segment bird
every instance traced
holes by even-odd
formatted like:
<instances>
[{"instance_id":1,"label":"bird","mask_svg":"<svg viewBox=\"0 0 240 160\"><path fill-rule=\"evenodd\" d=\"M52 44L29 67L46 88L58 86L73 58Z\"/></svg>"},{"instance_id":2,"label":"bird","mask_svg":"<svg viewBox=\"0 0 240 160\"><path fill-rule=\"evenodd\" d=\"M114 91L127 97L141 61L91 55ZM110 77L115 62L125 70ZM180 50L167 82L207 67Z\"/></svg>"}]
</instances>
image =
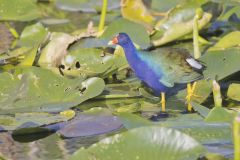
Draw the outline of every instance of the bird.
<instances>
[{"instance_id":1,"label":"bird","mask_svg":"<svg viewBox=\"0 0 240 160\"><path fill-rule=\"evenodd\" d=\"M172 91L175 87L182 86L186 86L189 95L186 97L188 102L188 106L187 110L190 111L192 110L190 100L196 85L196 81L202 79L203 75L202 73L205 67L205 65L199 61L193 58L186 49L178 48L164 48L151 51L147 51L137 50L128 34L124 33L118 33L113 39L109 41L108 45L118 45L122 47L125 53L125 55L130 67L135 73L136 76L146 85L153 90L154 95L161 96L161 111L166 113L166 94Z\"/></svg>"}]
</instances>

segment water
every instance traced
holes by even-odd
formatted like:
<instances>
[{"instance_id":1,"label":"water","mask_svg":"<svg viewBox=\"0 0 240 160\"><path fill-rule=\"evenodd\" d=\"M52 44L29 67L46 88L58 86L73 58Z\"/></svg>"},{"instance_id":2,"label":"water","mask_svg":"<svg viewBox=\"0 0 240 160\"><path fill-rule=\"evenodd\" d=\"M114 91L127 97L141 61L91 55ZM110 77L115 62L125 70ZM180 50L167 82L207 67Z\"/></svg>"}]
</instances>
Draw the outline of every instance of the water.
<instances>
[{"instance_id":1,"label":"water","mask_svg":"<svg viewBox=\"0 0 240 160\"><path fill-rule=\"evenodd\" d=\"M103 135L91 137L83 137L67 139L61 139L57 134L43 135L45 134L35 135L30 138L29 136L27 137L22 137L22 139L21 140L34 138L41 138L37 136L46 136L44 138L29 142L20 142L16 140L14 140L10 133L0 133L0 154L7 158L7 159L22 160L59 160L57 159L65 160L69 159L69 158L73 152L82 147L87 147L94 143L95 143L107 136Z\"/></svg>"}]
</instances>

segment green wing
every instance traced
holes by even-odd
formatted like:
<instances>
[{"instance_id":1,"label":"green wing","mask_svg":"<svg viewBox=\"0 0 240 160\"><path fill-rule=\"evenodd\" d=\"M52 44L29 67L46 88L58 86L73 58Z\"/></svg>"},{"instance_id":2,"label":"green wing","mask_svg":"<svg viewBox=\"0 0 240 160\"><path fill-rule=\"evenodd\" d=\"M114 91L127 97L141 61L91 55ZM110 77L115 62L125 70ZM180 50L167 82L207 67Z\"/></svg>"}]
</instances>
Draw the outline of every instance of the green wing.
<instances>
[{"instance_id":1,"label":"green wing","mask_svg":"<svg viewBox=\"0 0 240 160\"><path fill-rule=\"evenodd\" d=\"M187 83L195 81L202 78L203 77L201 73L198 71L201 71L203 67L200 63L193 59L189 54L187 50L183 49L166 48L163 48L155 50L152 52L141 52L139 55L140 58L147 63L149 67L151 67L154 71L162 79L159 79L160 82L169 87L173 87L175 83ZM189 61L186 60L191 60Z\"/></svg>"}]
</instances>

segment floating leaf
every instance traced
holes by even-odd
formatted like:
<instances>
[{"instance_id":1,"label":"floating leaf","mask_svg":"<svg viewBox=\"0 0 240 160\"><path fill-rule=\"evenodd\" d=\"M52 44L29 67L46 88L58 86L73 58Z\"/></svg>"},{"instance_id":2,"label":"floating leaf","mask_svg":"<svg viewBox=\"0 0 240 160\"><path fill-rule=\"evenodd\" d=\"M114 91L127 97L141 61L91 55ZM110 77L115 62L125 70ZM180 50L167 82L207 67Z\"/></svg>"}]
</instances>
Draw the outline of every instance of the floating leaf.
<instances>
[{"instance_id":1,"label":"floating leaf","mask_svg":"<svg viewBox=\"0 0 240 160\"><path fill-rule=\"evenodd\" d=\"M226 109L222 107L215 107L212 109L211 110L208 115L205 119L206 122L227 122L232 123L233 119L234 119L235 115L232 111L232 113Z\"/></svg>"},{"instance_id":2,"label":"floating leaf","mask_svg":"<svg viewBox=\"0 0 240 160\"><path fill-rule=\"evenodd\" d=\"M152 122L137 115L129 113L118 113L117 115L120 119L124 125L125 128L129 129L138 128L140 127L153 125L153 123Z\"/></svg>"},{"instance_id":3,"label":"floating leaf","mask_svg":"<svg viewBox=\"0 0 240 160\"><path fill-rule=\"evenodd\" d=\"M232 141L232 136L231 125L227 123L214 122L208 123L210 122L204 122L203 118L197 114L179 114L174 117L175 116L171 116L168 118L164 118L164 121L154 122L148 120L139 116L133 114L127 113L118 113L118 117L119 117L126 128L129 129L138 128L144 126L149 126L154 125L158 126L171 128L176 129L192 137L200 142L204 144L219 143L228 143Z\"/></svg>"},{"instance_id":4,"label":"floating leaf","mask_svg":"<svg viewBox=\"0 0 240 160\"><path fill-rule=\"evenodd\" d=\"M25 63L22 65L32 65L33 62L38 49L37 47L33 48L35 47L22 47L18 48L14 50L13 50L7 54L4 54L0 56L0 61L4 62L2 63L5 64L10 64L8 63L14 64L18 64L20 62ZM2 66L4 67L6 66ZM25 58L27 59L24 59ZM23 61L25 62L22 62Z\"/></svg>"},{"instance_id":5,"label":"floating leaf","mask_svg":"<svg viewBox=\"0 0 240 160\"><path fill-rule=\"evenodd\" d=\"M240 58L240 48L238 47L234 48L231 48L224 50L210 51L203 55L200 59L205 63L207 67L205 71L204 72L204 77L207 78L215 79L217 76L217 80L220 80L240 70L239 60Z\"/></svg>"},{"instance_id":6,"label":"floating leaf","mask_svg":"<svg viewBox=\"0 0 240 160\"><path fill-rule=\"evenodd\" d=\"M240 101L240 84L234 84L234 83L230 85L227 92L227 96L231 99L238 101Z\"/></svg>"},{"instance_id":7,"label":"floating leaf","mask_svg":"<svg viewBox=\"0 0 240 160\"><path fill-rule=\"evenodd\" d=\"M219 154L213 153L208 153L204 156L208 159L206 160L227 160L229 159L224 156Z\"/></svg>"},{"instance_id":8,"label":"floating leaf","mask_svg":"<svg viewBox=\"0 0 240 160\"><path fill-rule=\"evenodd\" d=\"M114 136L106 138L102 140L98 143L92 146L87 149L81 149L74 153L74 155L70 158L71 160L92 159L96 159L100 160L102 159L107 160L114 159L118 160L133 159L145 160L150 158L153 160L158 160L160 156L162 160L176 159L181 160L191 160L196 159L205 152L204 148L196 141L190 137L176 130L159 127L143 127L141 128L134 129L121 134L117 134Z\"/></svg>"},{"instance_id":9,"label":"floating leaf","mask_svg":"<svg viewBox=\"0 0 240 160\"><path fill-rule=\"evenodd\" d=\"M62 128L57 133L64 137L69 138L73 137L92 136L96 135L109 133L119 129L122 127L122 123L121 122L116 116L108 115L99 115L83 114L85 113L78 115L75 119L69 122Z\"/></svg>"},{"instance_id":10,"label":"floating leaf","mask_svg":"<svg viewBox=\"0 0 240 160\"><path fill-rule=\"evenodd\" d=\"M151 6L154 11L165 12L166 12L175 7L178 5L180 5L184 2L186 2L186 0L168 0L166 4L166 1L164 0L152 0L152 4Z\"/></svg>"},{"instance_id":11,"label":"floating leaf","mask_svg":"<svg viewBox=\"0 0 240 160\"><path fill-rule=\"evenodd\" d=\"M194 102L191 102L192 105L194 110L198 112L199 114L205 118L206 116L207 118L208 113L209 115L210 109L207 108L201 105Z\"/></svg>"},{"instance_id":12,"label":"floating leaf","mask_svg":"<svg viewBox=\"0 0 240 160\"><path fill-rule=\"evenodd\" d=\"M124 32L128 34L134 42L134 43L138 44L142 48L147 48L150 44L150 40L146 30L144 27L138 24L122 18L119 18L111 23L105 31L101 37L103 39L111 40L115 35L121 32ZM140 35L142 36L139 36Z\"/></svg>"},{"instance_id":13,"label":"floating leaf","mask_svg":"<svg viewBox=\"0 0 240 160\"><path fill-rule=\"evenodd\" d=\"M191 1L179 6L172 10L171 11L167 17L157 23L155 27L156 30L152 33L151 37L151 41L154 46L159 46L170 42L177 39L182 38L182 37L192 33L193 31L193 25L195 13L197 8L202 7L200 6L206 2L204 1ZM209 23L212 17L212 14L207 12L203 12L202 15L198 21L199 27L198 29L200 30Z\"/></svg>"},{"instance_id":14,"label":"floating leaf","mask_svg":"<svg viewBox=\"0 0 240 160\"><path fill-rule=\"evenodd\" d=\"M44 28L44 27L41 23L37 23L32 25L31 25L24 28L23 32L21 34L19 42L21 46L25 46L30 47L38 45L43 42L46 38L46 37L48 34L48 32L46 28Z\"/></svg>"},{"instance_id":15,"label":"floating leaf","mask_svg":"<svg viewBox=\"0 0 240 160\"><path fill-rule=\"evenodd\" d=\"M0 82L4 86L0 88L0 92L2 95L0 98L0 108L1 112L11 112L13 113L19 111L23 112L38 111L61 111L71 107L73 107L88 99L92 98L100 94L103 90L105 85L103 80L95 77L85 80L81 78L72 79L68 79L55 74L52 71L35 67L29 67L25 68L17 68L13 74L6 72L0 74Z\"/></svg>"},{"instance_id":16,"label":"floating leaf","mask_svg":"<svg viewBox=\"0 0 240 160\"><path fill-rule=\"evenodd\" d=\"M9 131L16 130L21 130L29 128L31 128L33 132L35 128L54 123L66 121L73 118L74 116L74 114L70 116L68 116L61 114L53 114L41 112L34 112L30 113L16 113L16 114L12 116L4 115L0 115L0 124L1 130Z\"/></svg>"},{"instance_id":17,"label":"floating leaf","mask_svg":"<svg viewBox=\"0 0 240 160\"><path fill-rule=\"evenodd\" d=\"M56 5L58 8L69 11L75 11L92 12L97 12L101 11L102 1L88 0L57 0ZM119 7L119 1L117 0L108 0L108 10L112 10Z\"/></svg>"},{"instance_id":18,"label":"floating leaf","mask_svg":"<svg viewBox=\"0 0 240 160\"><path fill-rule=\"evenodd\" d=\"M74 50L68 53L69 54L63 58L62 64L65 66L63 70L63 73L67 75L74 75L76 76L82 74L80 75L91 76L100 76L109 71L114 65L113 56L111 55L104 55L103 51L101 49L87 48L83 48L75 50Z\"/></svg>"},{"instance_id":19,"label":"floating leaf","mask_svg":"<svg viewBox=\"0 0 240 160\"><path fill-rule=\"evenodd\" d=\"M209 51L218 50L222 50L233 47L240 45L240 41L239 39L240 35L240 31L235 31L233 32L232 32L228 34L223 37L212 47L207 50Z\"/></svg>"},{"instance_id":20,"label":"floating leaf","mask_svg":"<svg viewBox=\"0 0 240 160\"><path fill-rule=\"evenodd\" d=\"M123 17L132 21L138 22L139 23L148 24L152 25L154 21L154 17L151 14L147 7L146 7L142 1L143 0L122 0L121 3L121 12Z\"/></svg>"},{"instance_id":21,"label":"floating leaf","mask_svg":"<svg viewBox=\"0 0 240 160\"><path fill-rule=\"evenodd\" d=\"M76 40L76 37L70 35L65 33L52 33L50 40L51 40L43 50L39 59L38 64L43 67L57 67L60 65L63 58L67 53L67 50L68 46Z\"/></svg>"},{"instance_id":22,"label":"floating leaf","mask_svg":"<svg viewBox=\"0 0 240 160\"><path fill-rule=\"evenodd\" d=\"M33 20L39 17L41 17L37 8L36 1L30 0L0 0L0 20L3 21L7 21L11 20L16 21L28 21Z\"/></svg>"},{"instance_id":23,"label":"floating leaf","mask_svg":"<svg viewBox=\"0 0 240 160\"><path fill-rule=\"evenodd\" d=\"M38 47L33 47L32 49L24 53L23 58L24 56L23 60L20 60L20 64L19 62L18 66L32 66L36 57L38 49Z\"/></svg>"}]
</instances>

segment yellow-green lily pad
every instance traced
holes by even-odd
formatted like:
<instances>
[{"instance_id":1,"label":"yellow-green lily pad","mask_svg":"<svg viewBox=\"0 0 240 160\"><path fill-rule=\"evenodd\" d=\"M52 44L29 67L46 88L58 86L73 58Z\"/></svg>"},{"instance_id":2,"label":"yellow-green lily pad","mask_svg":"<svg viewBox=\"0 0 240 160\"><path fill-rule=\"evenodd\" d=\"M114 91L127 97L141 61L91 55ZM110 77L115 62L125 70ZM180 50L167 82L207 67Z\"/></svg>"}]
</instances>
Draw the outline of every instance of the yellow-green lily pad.
<instances>
[{"instance_id":1,"label":"yellow-green lily pad","mask_svg":"<svg viewBox=\"0 0 240 160\"><path fill-rule=\"evenodd\" d=\"M133 129L123 133L114 135L114 136L106 138L86 149L83 148L74 153L70 160L81 160L90 159L109 160L113 159L118 160L133 159L144 160L149 159L150 156L152 160L159 160L159 156L163 160L175 159L182 160L191 160L196 159L205 152L204 147L195 140L189 136L182 133L176 130L161 127L153 126L147 126L149 127L144 127Z\"/></svg>"},{"instance_id":2,"label":"yellow-green lily pad","mask_svg":"<svg viewBox=\"0 0 240 160\"><path fill-rule=\"evenodd\" d=\"M38 2L31 0L0 0L0 20L3 21L11 21L9 20L18 21L28 21L33 20L39 17L40 17L40 11L39 13L36 3Z\"/></svg>"},{"instance_id":3,"label":"yellow-green lily pad","mask_svg":"<svg viewBox=\"0 0 240 160\"><path fill-rule=\"evenodd\" d=\"M41 126L59 122L63 122L73 118L76 115L74 114L70 115L72 116L61 114L52 114L44 112L30 112L28 113L16 113L13 115L0 115L0 125L1 131L10 131L24 129L28 128L32 128L33 131L35 129L33 128L41 127Z\"/></svg>"},{"instance_id":4,"label":"yellow-green lily pad","mask_svg":"<svg viewBox=\"0 0 240 160\"><path fill-rule=\"evenodd\" d=\"M240 101L240 84L234 83L230 85L227 92L227 96L231 99L238 101Z\"/></svg>"},{"instance_id":5,"label":"yellow-green lily pad","mask_svg":"<svg viewBox=\"0 0 240 160\"><path fill-rule=\"evenodd\" d=\"M103 80L101 78L93 77L86 80L82 78L69 79L56 74L49 70L36 67L27 67L25 68L21 68L15 69L13 73L5 72L0 74L0 81L2 85L0 89L0 108L1 112L13 113L20 112L51 111L61 111L75 106L81 103L86 100L94 97L100 94L103 90L105 85Z\"/></svg>"}]
</instances>

